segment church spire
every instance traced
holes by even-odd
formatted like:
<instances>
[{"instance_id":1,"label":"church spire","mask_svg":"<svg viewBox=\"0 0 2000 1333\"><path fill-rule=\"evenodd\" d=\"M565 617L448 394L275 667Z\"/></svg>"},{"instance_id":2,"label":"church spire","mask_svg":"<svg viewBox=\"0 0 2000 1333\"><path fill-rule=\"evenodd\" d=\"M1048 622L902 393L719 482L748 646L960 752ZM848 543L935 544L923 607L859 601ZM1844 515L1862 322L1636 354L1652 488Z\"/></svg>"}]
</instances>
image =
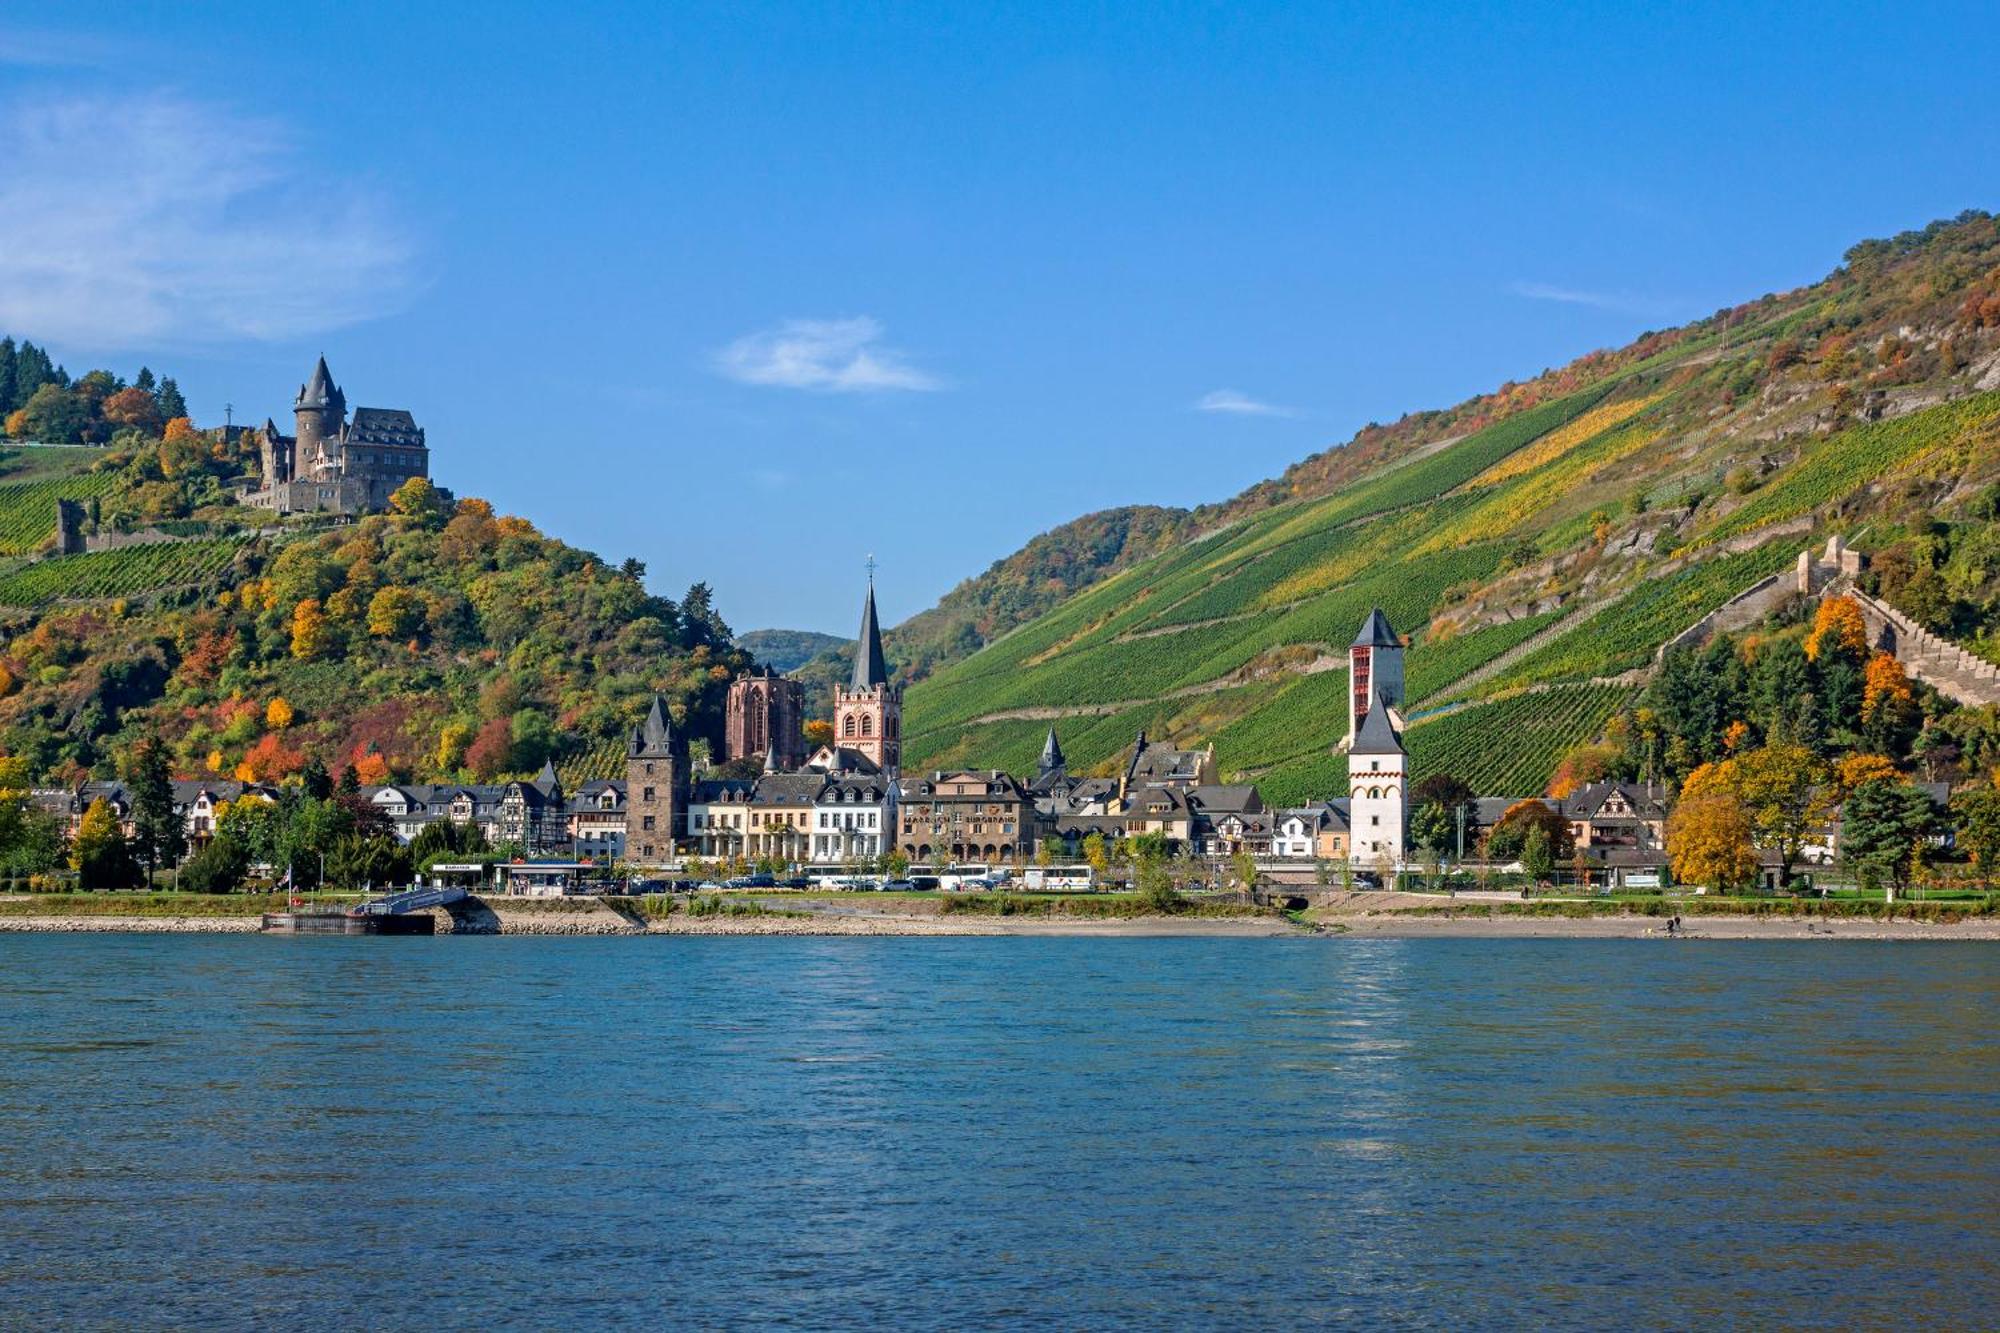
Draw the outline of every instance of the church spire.
<instances>
[{"instance_id":1,"label":"church spire","mask_svg":"<svg viewBox=\"0 0 2000 1333\"><path fill-rule=\"evenodd\" d=\"M1049 727L1039 762L1040 776L1047 777L1066 769L1066 760L1061 749L1054 727Z\"/></svg>"},{"instance_id":2,"label":"church spire","mask_svg":"<svg viewBox=\"0 0 2000 1333\"><path fill-rule=\"evenodd\" d=\"M879 632L873 585L871 557L870 575L849 689L856 692L864 692L878 685L886 685L889 678Z\"/></svg>"}]
</instances>

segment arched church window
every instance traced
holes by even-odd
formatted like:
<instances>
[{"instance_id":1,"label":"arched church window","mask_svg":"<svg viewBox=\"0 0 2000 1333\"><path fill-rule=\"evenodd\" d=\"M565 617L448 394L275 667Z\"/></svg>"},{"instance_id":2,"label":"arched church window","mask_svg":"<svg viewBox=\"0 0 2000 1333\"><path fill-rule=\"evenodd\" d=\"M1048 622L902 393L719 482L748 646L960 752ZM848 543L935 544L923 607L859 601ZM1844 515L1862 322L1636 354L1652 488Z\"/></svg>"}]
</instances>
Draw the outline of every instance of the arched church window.
<instances>
[{"instance_id":1,"label":"arched church window","mask_svg":"<svg viewBox=\"0 0 2000 1333\"><path fill-rule=\"evenodd\" d=\"M856 733L855 715L849 714L843 718L842 731L843 737L850 738L854 737Z\"/></svg>"},{"instance_id":2,"label":"arched church window","mask_svg":"<svg viewBox=\"0 0 2000 1333\"><path fill-rule=\"evenodd\" d=\"M867 715L862 715L860 728L862 737L869 737L873 735L873 718Z\"/></svg>"}]
</instances>

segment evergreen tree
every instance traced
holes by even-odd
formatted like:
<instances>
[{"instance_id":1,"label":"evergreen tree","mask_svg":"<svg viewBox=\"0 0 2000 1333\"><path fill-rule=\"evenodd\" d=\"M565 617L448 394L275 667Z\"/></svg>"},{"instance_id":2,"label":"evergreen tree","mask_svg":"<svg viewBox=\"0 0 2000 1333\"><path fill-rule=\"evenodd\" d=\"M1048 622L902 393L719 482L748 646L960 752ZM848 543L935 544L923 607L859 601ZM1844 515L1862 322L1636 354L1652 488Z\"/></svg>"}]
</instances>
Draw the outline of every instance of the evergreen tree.
<instances>
[{"instance_id":1,"label":"evergreen tree","mask_svg":"<svg viewBox=\"0 0 2000 1333\"><path fill-rule=\"evenodd\" d=\"M301 772L302 789L306 797L314 801L325 801L334 794L334 783L326 768L317 758L309 760Z\"/></svg>"},{"instance_id":2,"label":"evergreen tree","mask_svg":"<svg viewBox=\"0 0 2000 1333\"><path fill-rule=\"evenodd\" d=\"M190 416L188 406L173 377L166 377L160 381L156 396L162 421L170 421L177 418Z\"/></svg>"},{"instance_id":3,"label":"evergreen tree","mask_svg":"<svg viewBox=\"0 0 2000 1333\"><path fill-rule=\"evenodd\" d=\"M15 382L17 355L16 344L10 336L0 340L0 418L11 412L18 406L15 397Z\"/></svg>"},{"instance_id":4,"label":"evergreen tree","mask_svg":"<svg viewBox=\"0 0 2000 1333\"><path fill-rule=\"evenodd\" d=\"M45 384L66 385L68 377L55 367L44 350L29 342L20 343L15 359L12 405L15 409L25 406L36 390Z\"/></svg>"},{"instance_id":5,"label":"evergreen tree","mask_svg":"<svg viewBox=\"0 0 2000 1333\"><path fill-rule=\"evenodd\" d=\"M1912 784L1879 780L1862 784L1850 797L1843 813L1841 842L1844 859L1861 870L1865 879L1873 884L1886 881L1899 891L1905 889L1925 857L1929 840L1940 828L1939 816L1929 794Z\"/></svg>"},{"instance_id":6,"label":"evergreen tree","mask_svg":"<svg viewBox=\"0 0 2000 1333\"><path fill-rule=\"evenodd\" d=\"M157 387L153 373L148 367L142 365L133 382L133 387L149 394L157 395Z\"/></svg>"},{"instance_id":7,"label":"evergreen tree","mask_svg":"<svg viewBox=\"0 0 2000 1333\"><path fill-rule=\"evenodd\" d=\"M184 823L175 806L168 755L165 746L155 737L149 737L137 749L133 812L133 850L145 867L149 887L156 871L164 865L178 864L186 848Z\"/></svg>"}]
</instances>

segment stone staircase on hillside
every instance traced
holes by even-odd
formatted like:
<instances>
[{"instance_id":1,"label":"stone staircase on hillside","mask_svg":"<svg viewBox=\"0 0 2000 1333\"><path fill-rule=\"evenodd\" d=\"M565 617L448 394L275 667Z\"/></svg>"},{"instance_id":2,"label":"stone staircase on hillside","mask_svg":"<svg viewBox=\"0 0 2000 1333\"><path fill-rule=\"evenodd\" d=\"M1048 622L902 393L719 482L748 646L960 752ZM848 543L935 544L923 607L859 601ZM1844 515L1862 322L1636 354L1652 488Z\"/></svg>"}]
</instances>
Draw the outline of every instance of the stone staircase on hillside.
<instances>
[{"instance_id":1,"label":"stone staircase on hillside","mask_svg":"<svg viewBox=\"0 0 2000 1333\"><path fill-rule=\"evenodd\" d=\"M1877 644L1893 654L1912 678L1920 680L1961 705L1971 707L2000 704L2000 667L1925 629L1891 605L1849 586L1842 591L1857 603Z\"/></svg>"}]
</instances>

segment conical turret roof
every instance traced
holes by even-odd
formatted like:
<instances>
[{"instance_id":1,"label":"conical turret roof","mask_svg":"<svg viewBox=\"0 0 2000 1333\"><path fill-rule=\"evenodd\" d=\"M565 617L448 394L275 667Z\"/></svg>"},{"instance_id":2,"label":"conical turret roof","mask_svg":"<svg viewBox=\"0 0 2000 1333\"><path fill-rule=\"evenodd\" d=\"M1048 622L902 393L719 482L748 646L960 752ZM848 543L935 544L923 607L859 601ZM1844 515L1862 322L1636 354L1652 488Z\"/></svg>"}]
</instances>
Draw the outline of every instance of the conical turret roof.
<instances>
[{"instance_id":1,"label":"conical turret roof","mask_svg":"<svg viewBox=\"0 0 2000 1333\"><path fill-rule=\"evenodd\" d=\"M672 731L661 696L655 693L646 720L634 731L629 749L633 757L649 756L658 757L670 755L672 746Z\"/></svg>"},{"instance_id":2,"label":"conical turret roof","mask_svg":"<svg viewBox=\"0 0 2000 1333\"><path fill-rule=\"evenodd\" d=\"M871 578L866 596L850 686L853 691L864 691L878 685L886 685L889 678L879 632L875 600Z\"/></svg>"},{"instance_id":3,"label":"conical turret roof","mask_svg":"<svg viewBox=\"0 0 2000 1333\"><path fill-rule=\"evenodd\" d=\"M340 396L340 392L332 379L323 353L318 359L309 381L302 386L294 408L323 408L333 405Z\"/></svg>"},{"instance_id":4,"label":"conical turret roof","mask_svg":"<svg viewBox=\"0 0 2000 1333\"><path fill-rule=\"evenodd\" d=\"M534 780L533 785L539 789L546 795L552 794L560 790L560 781L551 759L545 759L544 764Z\"/></svg>"}]
</instances>

